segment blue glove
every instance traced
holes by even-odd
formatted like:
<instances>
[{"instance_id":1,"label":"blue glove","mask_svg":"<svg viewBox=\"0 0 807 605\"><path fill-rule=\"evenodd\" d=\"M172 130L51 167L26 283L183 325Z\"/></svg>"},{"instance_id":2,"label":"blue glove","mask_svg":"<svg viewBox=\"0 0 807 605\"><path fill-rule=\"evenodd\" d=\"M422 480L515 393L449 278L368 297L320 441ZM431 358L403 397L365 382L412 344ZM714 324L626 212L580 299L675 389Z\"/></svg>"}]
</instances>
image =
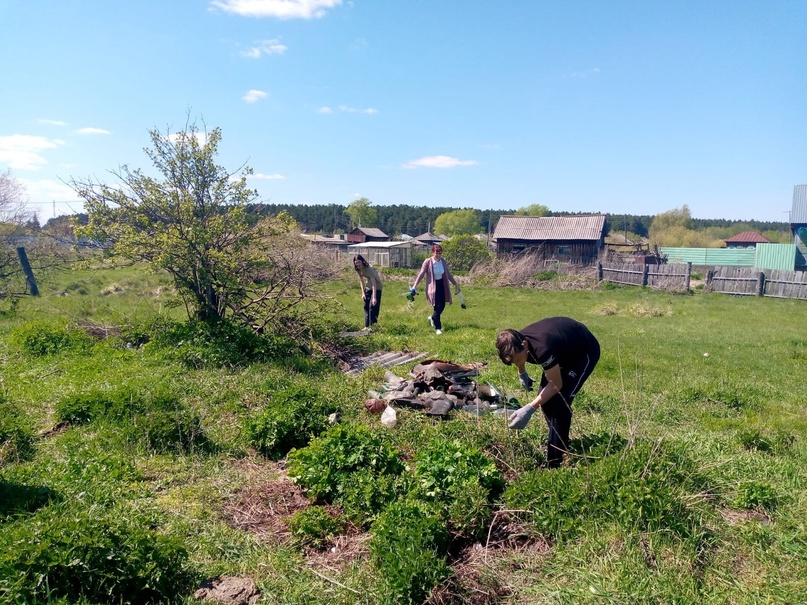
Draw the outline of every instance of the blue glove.
<instances>
[{"instance_id":1,"label":"blue glove","mask_svg":"<svg viewBox=\"0 0 807 605\"><path fill-rule=\"evenodd\" d=\"M519 377L521 385L526 391L531 391L534 383L534 380L530 377L526 371L522 372L524 373L519 373Z\"/></svg>"},{"instance_id":2,"label":"blue glove","mask_svg":"<svg viewBox=\"0 0 807 605\"><path fill-rule=\"evenodd\" d=\"M532 406L528 404L515 411L509 418L510 422L509 423L508 428L517 430L524 429L529 422L532 416L536 410Z\"/></svg>"},{"instance_id":3,"label":"blue glove","mask_svg":"<svg viewBox=\"0 0 807 605\"><path fill-rule=\"evenodd\" d=\"M416 289L413 287L411 287L410 290L410 294L415 295L416 293Z\"/></svg>"}]
</instances>

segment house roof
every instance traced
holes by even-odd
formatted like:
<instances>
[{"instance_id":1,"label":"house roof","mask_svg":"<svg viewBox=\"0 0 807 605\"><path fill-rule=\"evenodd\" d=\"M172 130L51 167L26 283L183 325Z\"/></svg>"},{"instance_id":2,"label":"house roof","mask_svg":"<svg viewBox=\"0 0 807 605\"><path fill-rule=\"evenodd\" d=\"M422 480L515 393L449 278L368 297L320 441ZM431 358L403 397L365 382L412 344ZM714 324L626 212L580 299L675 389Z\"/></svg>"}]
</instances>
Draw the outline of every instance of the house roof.
<instances>
[{"instance_id":1,"label":"house roof","mask_svg":"<svg viewBox=\"0 0 807 605\"><path fill-rule=\"evenodd\" d=\"M430 232L427 232L422 234L415 237L414 239L420 242L438 242L446 240L444 237L434 234Z\"/></svg>"},{"instance_id":2,"label":"house roof","mask_svg":"<svg viewBox=\"0 0 807 605\"><path fill-rule=\"evenodd\" d=\"M605 220L605 215L555 217L536 217L505 215L500 217L493 234L493 239L510 239L544 241L549 240L599 240L602 236Z\"/></svg>"},{"instance_id":3,"label":"house roof","mask_svg":"<svg viewBox=\"0 0 807 605\"><path fill-rule=\"evenodd\" d=\"M796 224L807 223L807 185L802 184L794 186L792 209L790 213L790 224Z\"/></svg>"},{"instance_id":4,"label":"house roof","mask_svg":"<svg viewBox=\"0 0 807 605\"><path fill-rule=\"evenodd\" d=\"M375 237L390 237L381 230L377 228L358 227L353 231L357 230L363 233L368 236Z\"/></svg>"},{"instance_id":5,"label":"house roof","mask_svg":"<svg viewBox=\"0 0 807 605\"><path fill-rule=\"evenodd\" d=\"M771 243L770 240L759 233L755 231L745 231L724 240L727 243Z\"/></svg>"},{"instance_id":6,"label":"house roof","mask_svg":"<svg viewBox=\"0 0 807 605\"><path fill-rule=\"evenodd\" d=\"M371 248L382 248L405 247L412 247L412 241L372 241L362 243L352 244L347 246L348 249Z\"/></svg>"}]
</instances>

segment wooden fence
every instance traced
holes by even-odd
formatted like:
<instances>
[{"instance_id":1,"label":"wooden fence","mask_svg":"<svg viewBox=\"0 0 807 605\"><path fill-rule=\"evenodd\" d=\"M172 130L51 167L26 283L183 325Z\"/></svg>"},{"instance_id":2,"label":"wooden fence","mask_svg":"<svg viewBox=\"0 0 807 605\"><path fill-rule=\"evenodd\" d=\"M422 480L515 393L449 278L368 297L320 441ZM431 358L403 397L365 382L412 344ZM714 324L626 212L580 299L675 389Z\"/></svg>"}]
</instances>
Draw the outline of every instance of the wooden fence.
<instances>
[{"instance_id":1,"label":"wooden fence","mask_svg":"<svg viewBox=\"0 0 807 605\"><path fill-rule=\"evenodd\" d=\"M685 265L667 264L658 265L627 263L597 263L598 281L606 281L611 283L641 286L648 286L659 289L689 292L690 288L691 272L691 262Z\"/></svg>"},{"instance_id":2,"label":"wooden fence","mask_svg":"<svg viewBox=\"0 0 807 605\"><path fill-rule=\"evenodd\" d=\"M708 271L704 288L708 291L740 295L766 296L807 300L807 271L768 270L762 271L754 268L742 267L721 267Z\"/></svg>"}]
</instances>

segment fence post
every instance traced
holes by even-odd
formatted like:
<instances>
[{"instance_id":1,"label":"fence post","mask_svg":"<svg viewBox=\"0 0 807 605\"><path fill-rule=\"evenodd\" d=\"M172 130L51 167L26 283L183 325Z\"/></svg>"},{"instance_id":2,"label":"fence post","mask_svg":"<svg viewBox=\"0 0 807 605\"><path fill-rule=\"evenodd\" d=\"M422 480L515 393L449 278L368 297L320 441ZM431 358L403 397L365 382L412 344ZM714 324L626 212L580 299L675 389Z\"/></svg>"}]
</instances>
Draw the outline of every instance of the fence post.
<instances>
[{"instance_id":1,"label":"fence post","mask_svg":"<svg viewBox=\"0 0 807 605\"><path fill-rule=\"evenodd\" d=\"M705 288L706 292L711 290L714 273L714 271L712 270L707 270L705 278Z\"/></svg>"},{"instance_id":2,"label":"fence post","mask_svg":"<svg viewBox=\"0 0 807 605\"><path fill-rule=\"evenodd\" d=\"M759 272L757 282L757 296L764 296L765 290L765 276L764 272Z\"/></svg>"},{"instance_id":3,"label":"fence post","mask_svg":"<svg viewBox=\"0 0 807 605\"><path fill-rule=\"evenodd\" d=\"M39 293L35 277L32 270L24 247L18 247L16 249L30 292L31 296L39 296Z\"/></svg>"},{"instance_id":4,"label":"fence post","mask_svg":"<svg viewBox=\"0 0 807 605\"><path fill-rule=\"evenodd\" d=\"M642 285L643 287L648 285L648 283L649 265L645 263L643 266L642 279Z\"/></svg>"},{"instance_id":5,"label":"fence post","mask_svg":"<svg viewBox=\"0 0 807 605\"><path fill-rule=\"evenodd\" d=\"M598 282L601 282L603 279L603 268L602 263L598 261L597 264L597 272Z\"/></svg>"},{"instance_id":6,"label":"fence post","mask_svg":"<svg viewBox=\"0 0 807 605\"><path fill-rule=\"evenodd\" d=\"M691 277L692 262L687 262L687 265L685 277L685 291L688 292L690 291Z\"/></svg>"}]
</instances>

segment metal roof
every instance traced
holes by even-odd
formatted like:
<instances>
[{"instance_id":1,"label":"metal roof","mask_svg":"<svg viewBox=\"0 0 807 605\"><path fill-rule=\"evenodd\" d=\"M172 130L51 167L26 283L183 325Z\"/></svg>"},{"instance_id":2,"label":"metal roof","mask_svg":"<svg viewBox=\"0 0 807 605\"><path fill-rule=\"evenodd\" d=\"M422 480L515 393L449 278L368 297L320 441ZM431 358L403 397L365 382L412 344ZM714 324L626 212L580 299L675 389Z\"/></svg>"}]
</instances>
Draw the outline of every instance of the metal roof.
<instances>
[{"instance_id":1,"label":"metal roof","mask_svg":"<svg viewBox=\"0 0 807 605\"><path fill-rule=\"evenodd\" d=\"M790 213L790 224L796 224L807 223L807 185L797 185L794 187L793 202L792 209Z\"/></svg>"},{"instance_id":2,"label":"metal roof","mask_svg":"<svg viewBox=\"0 0 807 605\"><path fill-rule=\"evenodd\" d=\"M347 246L348 249L371 248L382 248L405 247L411 247L413 242L409 241L371 241L353 244Z\"/></svg>"},{"instance_id":3,"label":"metal roof","mask_svg":"<svg viewBox=\"0 0 807 605\"><path fill-rule=\"evenodd\" d=\"M724 240L727 243L773 243L771 241L756 231L745 231Z\"/></svg>"},{"instance_id":4,"label":"metal roof","mask_svg":"<svg viewBox=\"0 0 807 605\"><path fill-rule=\"evenodd\" d=\"M356 229L368 236L375 237L389 237L388 235L378 228L358 227Z\"/></svg>"},{"instance_id":5,"label":"metal roof","mask_svg":"<svg viewBox=\"0 0 807 605\"><path fill-rule=\"evenodd\" d=\"M554 240L598 240L602 238L605 220L605 215L557 217L536 217L505 215L500 217L493 234L493 239L510 239L539 241Z\"/></svg>"}]
</instances>

